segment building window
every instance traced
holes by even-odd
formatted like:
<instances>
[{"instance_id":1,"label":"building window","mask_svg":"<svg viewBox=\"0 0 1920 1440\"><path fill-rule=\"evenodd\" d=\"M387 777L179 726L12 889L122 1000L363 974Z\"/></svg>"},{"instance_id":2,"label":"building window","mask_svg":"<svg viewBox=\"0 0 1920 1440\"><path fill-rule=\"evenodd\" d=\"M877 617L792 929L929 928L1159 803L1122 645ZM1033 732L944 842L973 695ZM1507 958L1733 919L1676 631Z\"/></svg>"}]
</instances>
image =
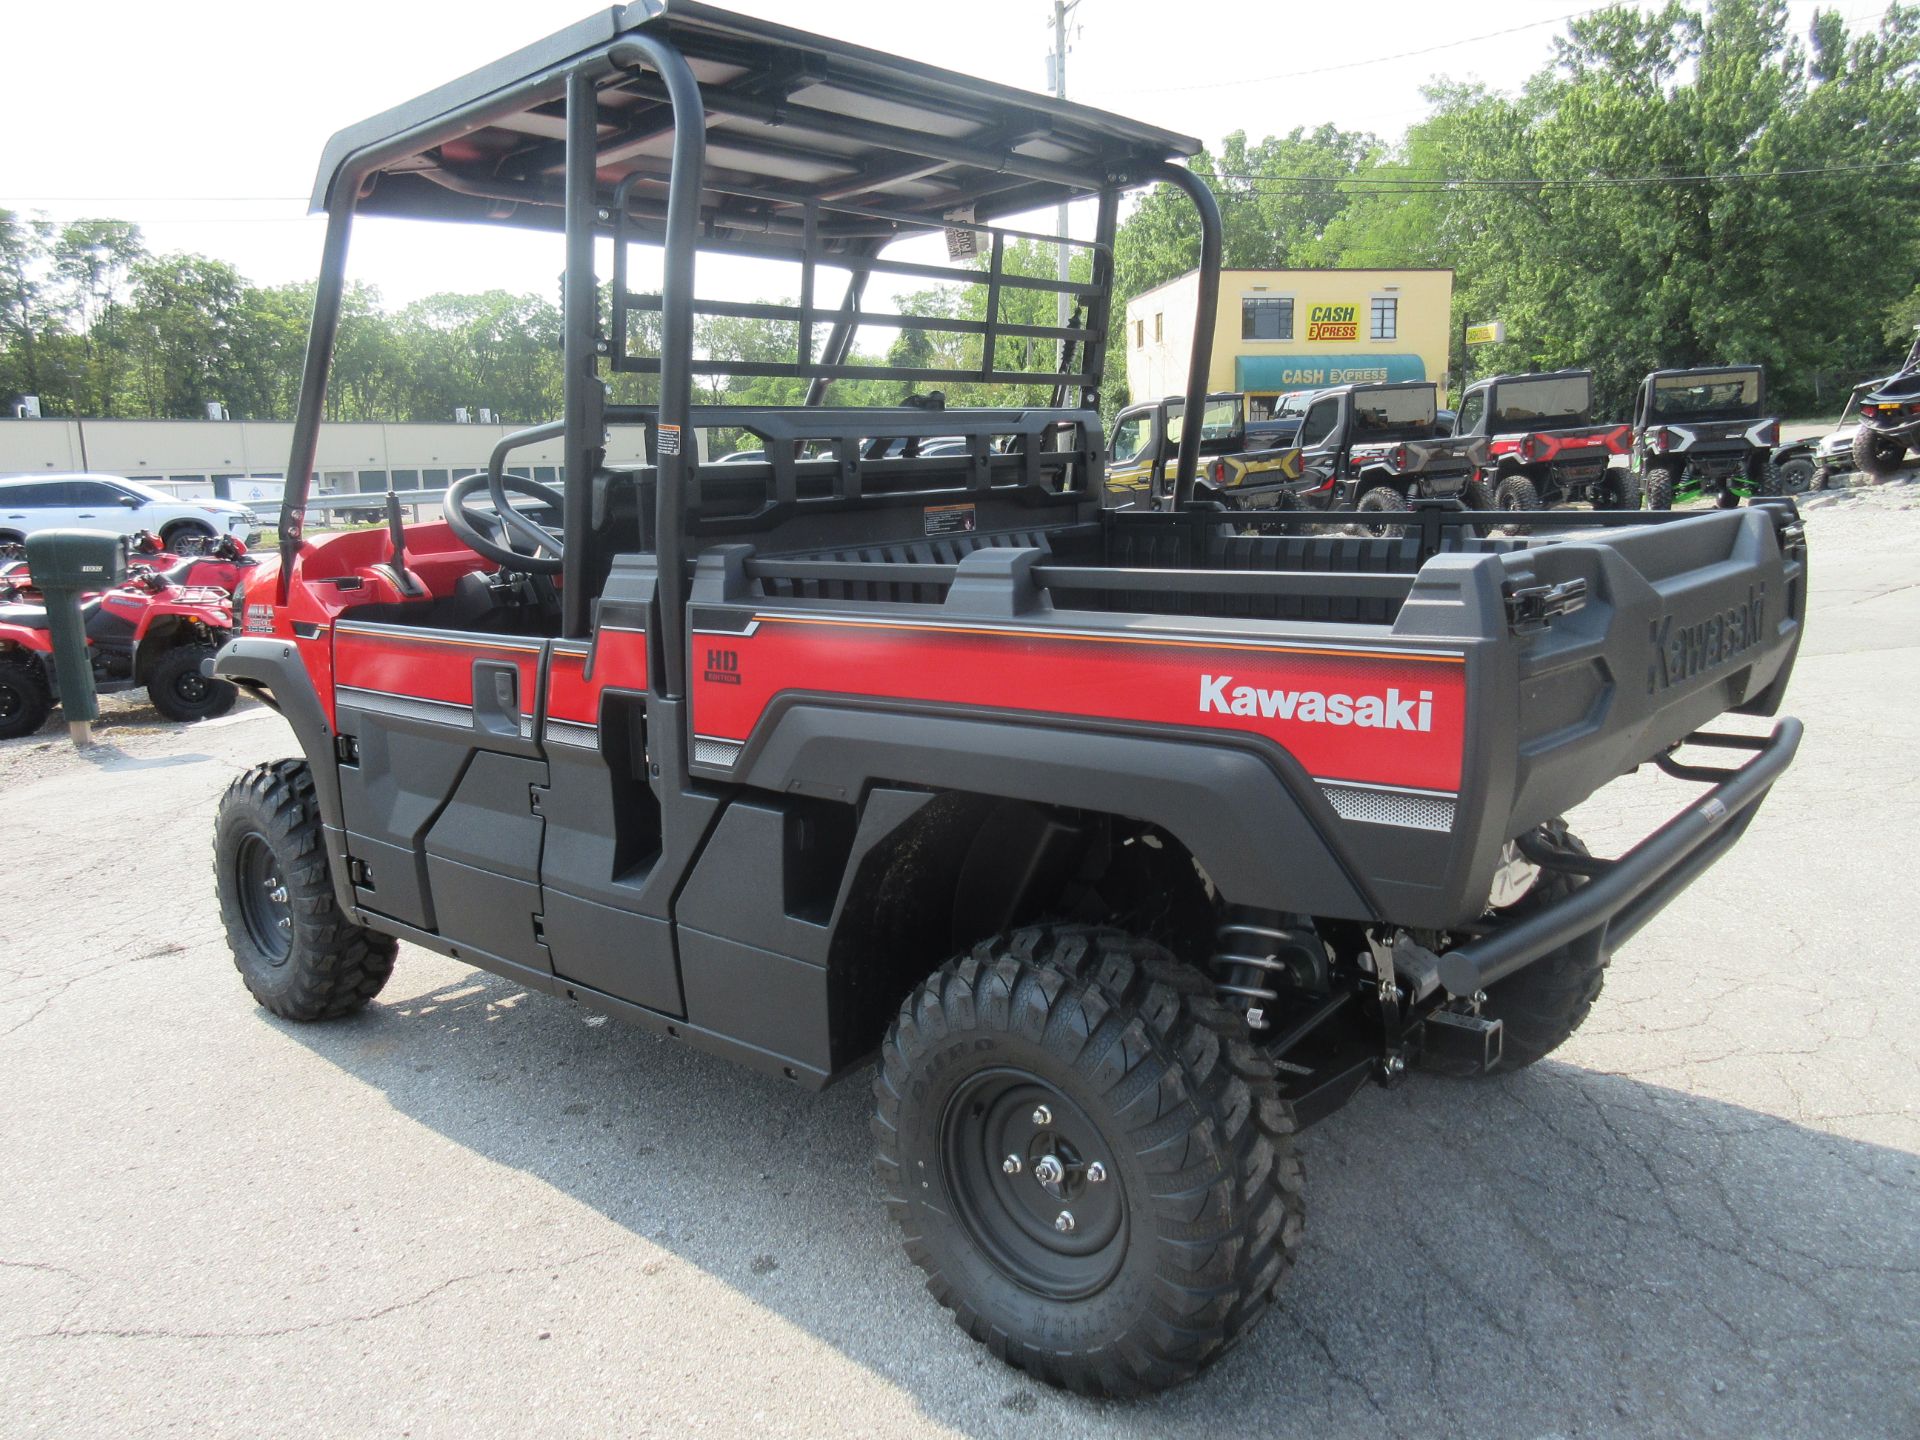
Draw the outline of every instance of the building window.
<instances>
[{"instance_id":1,"label":"building window","mask_svg":"<svg viewBox=\"0 0 1920 1440\"><path fill-rule=\"evenodd\" d=\"M1293 298L1251 297L1242 300L1242 338L1253 340L1291 340L1293 336Z\"/></svg>"},{"instance_id":2,"label":"building window","mask_svg":"<svg viewBox=\"0 0 1920 1440\"><path fill-rule=\"evenodd\" d=\"M1154 339L1158 342L1163 339L1163 312L1156 312L1155 316L1154 333Z\"/></svg>"},{"instance_id":3,"label":"building window","mask_svg":"<svg viewBox=\"0 0 1920 1440\"><path fill-rule=\"evenodd\" d=\"M388 486L387 472L383 470L363 470L358 472L357 480L359 493L382 493Z\"/></svg>"},{"instance_id":4,"label":"building window","mask_svg":"<svg viewBox=\"0 0 1920 1440\"><path fill-rule=\"evenodd\" d=\"M423 471L424 488L431 489L444 489L450 483L450 471L446 469L430 469Z\"/></svg>"},{"instance_id":5,"label":"building window","mask_svg":"<svg viewBox=\"0 0 1920 1440\"><path fill-rule=\"evenodd\" d=\"M1145 329L1144 320L1135 320L1135 348L1143 348L1145 341Z\"/></svg>"},{"instance_id":6,"label":"building window","mask_svg":"<svg viewBox=\"0 0 1920 1440\"><path fill-rule=\"evenodd\" d=\"M1397 297L1374 297L1371 303L1371 317L1370 338L1374 340L1392 340L1397 338Z\"/></svg>"}]
</instances>

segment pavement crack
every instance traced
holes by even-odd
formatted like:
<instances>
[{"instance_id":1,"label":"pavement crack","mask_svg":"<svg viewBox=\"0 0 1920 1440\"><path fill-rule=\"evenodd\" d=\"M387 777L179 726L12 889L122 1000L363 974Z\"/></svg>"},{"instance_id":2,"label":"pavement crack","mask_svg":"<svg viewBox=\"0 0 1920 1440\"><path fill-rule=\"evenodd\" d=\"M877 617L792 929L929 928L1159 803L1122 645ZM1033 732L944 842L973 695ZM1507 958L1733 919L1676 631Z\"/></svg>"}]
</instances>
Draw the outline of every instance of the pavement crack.
<instances>
[{"instance_id":1,"label":"pavement crack","mask_svg":"<svg viewBox=\"0 0 1920 1440\"><path fill-rule=\"evenodd\" d=\"M183 1330L167 1327L59 1326L23 1337L31 1339L143 1339L176 1340L270 1339L370 1323L426 1303L453 1288L477 1280L535 1273L552 1273L600 1257L620 1248L623 1242L615 1242L560 1260L505 1267L490 1267L451 1276L408 1298L359 1313L287 1326L262 1329Z\"/></svg>"}]
</instances>

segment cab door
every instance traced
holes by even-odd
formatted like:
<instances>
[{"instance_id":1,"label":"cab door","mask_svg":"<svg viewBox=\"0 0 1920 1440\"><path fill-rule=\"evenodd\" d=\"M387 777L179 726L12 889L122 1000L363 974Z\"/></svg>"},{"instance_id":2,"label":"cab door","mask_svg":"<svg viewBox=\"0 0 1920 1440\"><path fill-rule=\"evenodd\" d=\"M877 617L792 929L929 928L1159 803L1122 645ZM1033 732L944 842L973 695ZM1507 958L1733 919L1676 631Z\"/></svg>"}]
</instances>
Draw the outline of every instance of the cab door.
<instances>
[{"instance_id":1,"label":"cab door","mask_svg":"<svg viewBox=\"0 0 1920 1440\"><path fill-rule=\"evenodd\" d=\"M1158 408L1152 404L1125 409L1115 421L1110 439L1106 482L1106 502L1109 508L1125 510L1148 508L1153 490L1158 452Z\"/></svg>"},{"instance_id":2,"label":"cab door","mask_svg":"<svg viewBox=\"0 0 1920 1440\"><path fill-rule=\"evenodd\" d=\"M354 618L349 610L333 627L337 755L351 879L359 904L456 945L543 972L551 969L541 934L539 869L544 827L540 801L549 777L537 729L546 640L537 637L469 632Z\"/></svg>"},{"instance_id":3,"label":"cab door","mask_svg":"<svg viewBox=\"0 0 1920 1440\"><path fill-rule=\"evenodd\" d=\"M1318 398L1308 406L1299 431L1300 462L1305 492L1316 497L1321 506L1328 504L1339 477L1344 449L1344 427L1340 424L1342 397L1335 395Z\"/></svg>"},{"instance_id":4,"label":"cab door","mask_svg":"<svg viewBox=\"0 0 1920 1440\"><path fill-rule=\"evenodd\" d=\"M552 641L541 732L551 778L542 808L547 824L540 873L544 941L556 976L625 1001L677 1017L685 1014L671 918L681 866L663 861L668 838L650 753L650 636L657 619L652 555L616 556L595 610L591 639ZM679 836L680 848L695 849L697 837Z\"/></svg>"}]
</instances>

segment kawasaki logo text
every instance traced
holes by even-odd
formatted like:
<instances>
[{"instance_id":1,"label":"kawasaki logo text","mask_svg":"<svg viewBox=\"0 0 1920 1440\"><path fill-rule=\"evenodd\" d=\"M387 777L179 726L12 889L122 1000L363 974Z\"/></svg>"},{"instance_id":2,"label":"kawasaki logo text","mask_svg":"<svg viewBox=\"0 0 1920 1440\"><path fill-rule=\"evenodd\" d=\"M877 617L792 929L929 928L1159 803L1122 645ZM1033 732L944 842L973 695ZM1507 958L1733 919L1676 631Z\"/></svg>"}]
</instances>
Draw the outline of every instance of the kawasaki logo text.
<instances>
[{"instance_id":1,"label":"kawasaki logo text","mask_svg":"<svg viewBox=\"0 0 1920 1440\"><path fill-rule=\"evenodd\" d=\"M1403 697L1398 688L1388 688L1384 695L1354 695L1307 690L1263 689L1245 685L1233 686L1232 675L1200 677L1199 709L1201 713L1226 714L1341 726L1429 732L1432 728L1432 691L1424 690Z\"/></svg>"},{"instance_id":2,"label":"kawasaki logo text","mask_svg":"<svg viewBox=\"0 0 1920 1440\"><path fill-rule=\"evenodd\" d=\"M1728 661L1761 643L1765 618L1765 586L1750 587L1747 600L1692 624L1676 626L1672 614L1649 624L1653 652L1648 666L1648 693L1655 693Z\"/></svg>"}]
</instances>

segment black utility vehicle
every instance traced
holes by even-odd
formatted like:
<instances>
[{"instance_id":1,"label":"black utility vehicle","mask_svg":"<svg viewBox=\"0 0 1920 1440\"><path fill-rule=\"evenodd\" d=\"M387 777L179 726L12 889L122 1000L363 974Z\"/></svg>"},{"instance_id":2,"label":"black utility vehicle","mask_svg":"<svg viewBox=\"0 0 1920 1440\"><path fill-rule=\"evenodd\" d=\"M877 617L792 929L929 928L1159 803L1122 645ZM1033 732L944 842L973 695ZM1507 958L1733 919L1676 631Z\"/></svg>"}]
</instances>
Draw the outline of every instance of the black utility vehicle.
<instances>
[{"instance_id":1,"label":"black utility vehicle","mask_svg":"<svg viewBox=\"0 0 1920 1440\"><path fill-rule=\"evenodd\" d=\"M1437 419L1437 391L1432 381L1349 385L1318 391L1306 404L1297 439L1302 477L1295 491L1306 506L1316 509L1354 509L1361 513L1361 528L1375 535L1392 533L1395 527L1382 525L1383 516L1409 510L1416 499L1461 498L1484 456L1484 440L1441 435Z\"/></svg>"},{"instance_id":2,"label":"black utility vehicle","mask_svg":"<svg viewBox=\"0 0 1920 1440\"><path fill-rule=\"evenodd\" d=\"M1233 508L1290 508L1294 503L1289 484L1300 476L1299 452L1295 447L1262 448L1250 440L1244 416L1244 396L1236 391L1208 394L1203 410L1195 496ZM1128 407L1116 417L1108 447L1106 482L1108 504L1116 509L1165 508L1174 478L1185 408L1182 396Z\"/></svg>"},{"instance_id":3,"label":"black utility vehicle","mask_svg":"<svg viewBox=\"0 0 1920 1440\"><path fill-rule=\"evenodd\" d=\"M1722 508L1737 506L1743 497L1777 494L1772 465L1772 454L1780 439L1779 419L1764 415L1764 371L1756 365L1655 371L1645 378L1634 409L1632 454L1649 510L1668 510L1677 501L1713 494Z\"/></svg>"},{"instance_id":4,"label":"black utility vehicle","mask_svg":"<svg viewBox=\"0 0 1920 1440\"><path fill-rule=\"evenodd\" d=\"M1478 489L1469 499L1475 509L1525 511L1579 501L1589 501L1597 509L1638 510L1642 501L1638 482L1629 469L1610 465L1611 457L1628 453L1631 431L1625 424L1592 424L1592 371L1565 371L1497 376L1471 384L1463 395L1451 433L1485 442L1486 458L1475 478Z\"/></svg>"},{"instance_id":5,"label":"black utility vehicle","mask_svg":"<svg viewBox=\"0 0 1920 1440\"><path fill-rule=\"evenodd\" d=\"M1761 736L1701 732L1722 712L1775 713L1802 633L1804 542L1790 503L1537 544L1482 540L1437 508L1405 539L1266 536L1275 518L1195 502L1200 427L1186 428L1163 509L1108 510L1097 396L1109 337L1113 239L1127 187L1171 183L1197 208L1202 291L1186 394L1205 394L1222 230L1210 190L1179 164L1199 142L1099 112L678 0L602 14L335 137L314 198L329 218L278 553L249 580L215 670L281 709L304 752L244 773L220 802L214 848L219 904L240 973L260 1005L296 1021L346 1016L381 991L405 939L809 1088L870 1074L880 1193L937 1300L1006 1361L1079 1390L1129 1393L1191 1377L1264 1314L1299 1252L1304 1209L1296 1130L1414 1065L1487 1072L1538 1060L1585 1019L1611 954L1736 842L1797 746L1792 719ZM502 440L487 471L449 488L445 521L305 538L301 523L357 214L519 225L565 237L565 415ZM982 286L983 318L907 317L986 342L955 369L890 367L855 349L873 273ZM1013 324L990 297L1064 283L1006 272L1007 220L1080 197L1096 212L1077 326ZM1681 782L1672 817L1616 859L1590 857L1558 816L1647 762ZM990 409L830 408L838 380L1056 385L1061 404ZM695 295L696 251L782 259L798 272L794 305ZM693 317L746 312L792 327L790 360L698 356ZM693 406L694 374L805 379L809 406ZM890 240L939 234L959 211L984 237L980 270L889 256ZM1371 414L1432 416L1432 388L1334 393L1329 415ZM994 367L996 333L1064 343L1065 369L1036 376ZM561 438L563 490L505 474L512 449ZM697 428L753 434L765 460L700 464ZM875 452L874 440L964 437L964 455ZM608 427L641 430L647 464L609 465ZM662 291L636 291L628 252L659 244ZM605 378L654 376L650 403L615 403ZM753 1137L732 1137L707 1160L751 1174ZM1714 747L1724 768L1677 757L1681 744ZM509 492L546 502L547 523L510 505Z\"/></svg>"}]
</instances>

